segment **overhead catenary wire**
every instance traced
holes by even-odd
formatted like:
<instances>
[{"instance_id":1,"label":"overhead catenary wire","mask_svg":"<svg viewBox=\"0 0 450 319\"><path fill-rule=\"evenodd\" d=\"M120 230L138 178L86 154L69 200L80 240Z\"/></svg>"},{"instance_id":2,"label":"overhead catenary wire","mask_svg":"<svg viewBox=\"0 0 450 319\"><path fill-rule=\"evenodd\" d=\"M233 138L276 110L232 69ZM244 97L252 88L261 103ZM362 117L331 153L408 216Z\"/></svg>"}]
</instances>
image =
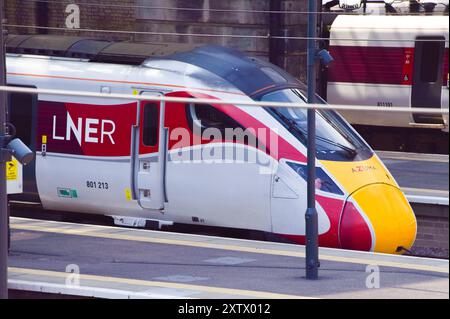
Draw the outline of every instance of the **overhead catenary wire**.
<instances>
[{"instance_id":1,"label":"overhead catenary wire","mask_svg":"<svg viewBox=\"0 0 450 319\"><path fill-rule=\"evenodd\" d=\"M154 10L177 11L209 12L226 13L246 13L269 14L307 14L311 13L307 11L285 10L269 10L235 9L226 9L204 8L175 7L154 6L148 5L131 5L103 3L88 2L66 1L44 0L21 0L24 1L38 3L57 4L64 5L75 4L81 6L100 7L104 7L126 9L149 9ZM313 12L316 14L336 14L355 15L359 15L359 13L342 11L344 12L323 11Z\"/></svg>"},{"instance_id":2,"label":"overhead catenary wire","mask_svg":"<svg viewBox=\"0 0 450 319\"><path fill-rule=\"evenodd\" d=\"M306 40L311 39L319 41L329 41L331 38L319 37L313 37L315 38L296 36L278 36L269 34L265 35L249 35L227 34L190 33L166 32L137 31L127 30L90 29L86 28L73 29L61 27L53 27L29 25L24 25L6 24L6 28L24 28L48 30L54 31L73 32L107 33L116 34L124 34L147 35L158 36L156 35L171 36L186 36L199 37L222 38L242 38L249 39L247 38L260 39L273 39L296 40ZM365 39L343 38L333 38L333 41L366 42L436 42L436 41L448 43L450 40L422 39Z\"/></svg>"},{"instance_id":3,"label":"overhead catenary wire","mask_svg":"<svg viewBox=\"0 0 450 319\"><path fill-rule=\"evenodd\" d=\"M307 11L287 10L265 10L243 9L227 9L205 8L174 7L155 6L147 5L133 5L115 4L88 2L66 1L44 0L21 0L24 1L38 3L57 4L64 5L75 4L80 6L103 7L126 9L132 8L133 9L150 9L155 10L178 11L208 12L227 13L248 13L271 14L307 14L311 13ZM361 15L357 12L341 11L319 11L313 13L318 14L333 14L356 15ZM394 0L389 4L406 2L409 0L404 0L398 1ZM412 15L419 15L422 13L408 13ZM438 3L438 5L446 6L446 3ZM423 7L422 3L418 4ZM392 15L397 15L395 14L389 13Z\"/></svg>"},{"instance_id":4,"label":"overhead catenary wire","mask_svg":"<svg viewBox=\"0 0 450 319\"><path fill-rule=\"evenodd\" d=\"M0 86L0 91L19 93L64 96L94 98L99 98L123 100L146 101L154 101L178 103L192 103L206 105L214 104L215 105L230 105L254 107L276 107L289 108L308 109L325 110L348 111L378 112L399 113L407 113L436 114L449 115L449 108L444 109L421 107L422 108L396 107L388 107L347 105L325 104L313 104L297 103L273 102L234 100L201 99L193 98L185 98L160 96L124 94L106 93L101 93L81 91L67 90L41 89L9 86Z\"/></svg>"},{"instance_id":5,"label":"overhead catenary wire","mask_svg":"<svg viewBox=\"0 0 450 319\"><path fill-rule=\"evenodd\" d=\"M101 7L105 7L125 9L148 9L155 10L178 11L210 12L225 13L251 13L274 14L308 14L308 11L290 11L284 10L280 11L276 10L262 10L240 9L226 9L204 8L175 7L154 6L148 5L132 5L116 4L100 3L88 2L66 1L37 0L22 0L24 1L38 3L59 4L64 5L75 4L81 6ZM317 14L337 14L334 12L327 12L314 12ZM356 14L354 13L344 13L347 14Z\"/></svg>"}]
</instances>

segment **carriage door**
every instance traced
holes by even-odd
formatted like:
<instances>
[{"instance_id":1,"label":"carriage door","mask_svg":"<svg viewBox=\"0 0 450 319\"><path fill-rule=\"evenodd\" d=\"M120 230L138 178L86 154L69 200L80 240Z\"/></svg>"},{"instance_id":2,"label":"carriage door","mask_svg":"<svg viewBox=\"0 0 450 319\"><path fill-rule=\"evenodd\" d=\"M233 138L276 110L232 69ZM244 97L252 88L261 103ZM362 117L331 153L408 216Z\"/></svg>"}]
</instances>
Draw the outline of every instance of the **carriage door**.
<instances>
[{"instance_id":1,"label":"carriage door","mask_svg":"<svg viewBox=\"0 0 450 319\"><path fill-rule=\"evenodd\" d=\"M411 101L411 107L441 108L441 103L443 79L443 61L445 46L445 38L440 36L425 36L421 37L417 37L415 48L414 63L414 68ZM413 114L414 123L433 124L443 124L443 119L441 115Z\"/></svg>"},{"instance_id":2,"label":"carriage door","mask_svg":"<svg viewBox=\"0 0 450 319\"><path fill-rule=\"evenodd\" d=\"M163 210L165 201L165 175L166 153L166 135L164 127L164 102L150 101L141 101L139 104L139 125L135 128L133 148L134 158L133 168L134 174L134 195L142 208L153 210Z\"/></svg>"}]
</instances>

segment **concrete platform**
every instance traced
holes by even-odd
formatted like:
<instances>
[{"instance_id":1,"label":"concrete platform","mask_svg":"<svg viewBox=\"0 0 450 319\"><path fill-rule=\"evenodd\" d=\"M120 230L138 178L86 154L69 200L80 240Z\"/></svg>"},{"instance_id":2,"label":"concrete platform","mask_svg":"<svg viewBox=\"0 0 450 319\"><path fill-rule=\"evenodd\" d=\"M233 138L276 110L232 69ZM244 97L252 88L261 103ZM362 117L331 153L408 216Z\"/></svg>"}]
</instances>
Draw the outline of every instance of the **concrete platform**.
<instances>
[{"instance_id":1,"label":"concrete platform","mask_svg":"<svg viewBox=\"0 0 450 319\"><path fill-rule=\"evenodd\" d=\"M444 260L377 254L330 249L321 249L320 279L316 281L305 281L304 259L305 255L304 246L183 234L34 220L11 217L12 241L9 262L9 288L15 290L38 291L87 297L110 298L262 298L266 299L281 298L449 298L449 261ZM369 289L366 284L375 275L375 279L379 275L380 288ZM77 269L81 271L79 277L69 272Z\"/></svg>"},{"instance_id":2,"label":"concrete platform","mask_svg":"<svg viewBox=\"0 0 450 319\"><path fill-rule=\"evenodd\" d=\"M412 153L392 152L377 151L377 153L382 160L396 179L411 203L416 203L449 206L449 155L443 155L421 154Z\"/></svg>"}]
</instances>

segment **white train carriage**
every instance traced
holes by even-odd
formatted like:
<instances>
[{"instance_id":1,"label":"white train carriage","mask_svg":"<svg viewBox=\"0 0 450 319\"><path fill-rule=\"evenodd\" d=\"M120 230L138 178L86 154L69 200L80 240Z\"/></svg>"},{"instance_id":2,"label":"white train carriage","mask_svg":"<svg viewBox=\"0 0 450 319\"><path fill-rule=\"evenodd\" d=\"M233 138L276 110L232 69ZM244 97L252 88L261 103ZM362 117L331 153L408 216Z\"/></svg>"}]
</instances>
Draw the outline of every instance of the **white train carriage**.
<instances>
[{"instance_id":1,"label":"white train carriage","mask_svg":"<svg viewBox=\"0 0 450 319\"><path fill-rule=\"evenodd\" d=\"M328 71L327 99L328 103L390 107L396 106L410 108L424 107L429 108L448 108L449 98L448 80L449 26L448 17L432 16L338 16L332 25L330 39L330 51L335 60ZM376 126L438 128L448 132L448 116L437 115L433 116L420 114L386 114L378 112L347 112L341 112L349 122L355 124Z\"/></svg>"}]
</instances>

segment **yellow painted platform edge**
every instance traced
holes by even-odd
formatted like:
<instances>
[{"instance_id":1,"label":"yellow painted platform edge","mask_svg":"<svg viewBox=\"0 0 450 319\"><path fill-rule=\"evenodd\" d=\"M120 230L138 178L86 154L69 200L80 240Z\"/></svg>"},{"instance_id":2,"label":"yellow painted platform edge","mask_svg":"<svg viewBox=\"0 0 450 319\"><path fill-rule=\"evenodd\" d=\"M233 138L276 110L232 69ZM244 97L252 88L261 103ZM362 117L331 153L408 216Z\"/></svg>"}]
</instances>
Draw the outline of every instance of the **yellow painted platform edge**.
<instances>
[{"instance_id":1,"label":"yellow painted platform edge","mask_svg":"<svg viewBox=\"0 0 450 319\"><path fill-rule=\"evenodd\" d=\"M168 282L152 281L133 279L113 277L93 275L80 274L80 281L85 280L101 282L118 283L136 286L151 287L157 287L177 289L197 291L220 294L244 296L247 297L273 299L314 299L314 298L296 295L282 294L259 291L246 290L209 286L186 284ZM67 278L68 273L44 270L29 269L23 268L11 267L7 270L11 273L22 275L31 275L58 278Z\"/></svg>"}]
</instances>

